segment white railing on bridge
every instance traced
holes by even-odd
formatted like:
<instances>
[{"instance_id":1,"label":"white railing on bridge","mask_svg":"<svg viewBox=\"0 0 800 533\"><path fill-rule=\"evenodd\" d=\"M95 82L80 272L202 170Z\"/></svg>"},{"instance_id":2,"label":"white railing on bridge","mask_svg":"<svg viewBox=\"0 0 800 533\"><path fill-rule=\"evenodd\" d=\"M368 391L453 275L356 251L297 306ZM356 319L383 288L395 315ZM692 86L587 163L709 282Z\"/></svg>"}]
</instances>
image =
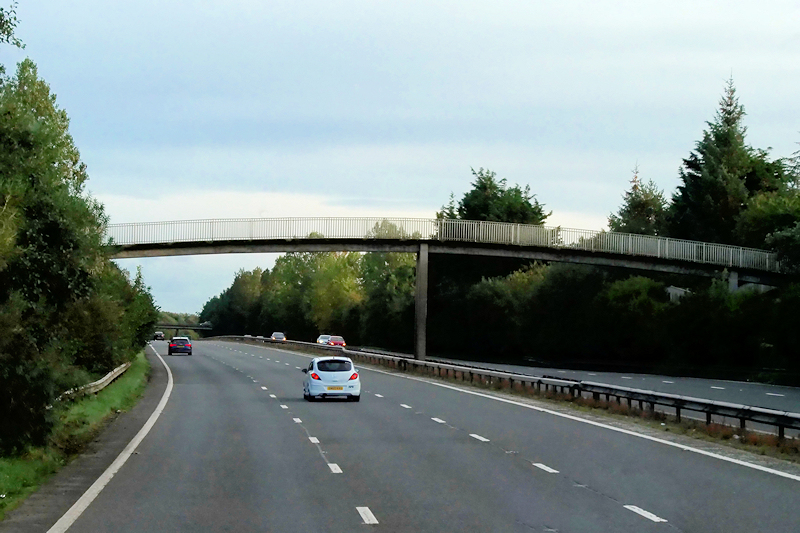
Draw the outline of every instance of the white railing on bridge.
<instances>
[{"instance_id":1,"label":"white railing on bridge","mask_svg":"<svg viewBox=\"0 0 800 533\"><path fill-rule=\"evenodd\" d=\"M649 257L768 271L779 271L776 254L767 251L726 245L643 235L495 222L443 219L391 218L320 218L209 219L200 220L112 224L106 229L109 242L120 246L198 242L264 240L372 239L451 241L580 250L601 253Z\"/></svg>"}]
</instances>

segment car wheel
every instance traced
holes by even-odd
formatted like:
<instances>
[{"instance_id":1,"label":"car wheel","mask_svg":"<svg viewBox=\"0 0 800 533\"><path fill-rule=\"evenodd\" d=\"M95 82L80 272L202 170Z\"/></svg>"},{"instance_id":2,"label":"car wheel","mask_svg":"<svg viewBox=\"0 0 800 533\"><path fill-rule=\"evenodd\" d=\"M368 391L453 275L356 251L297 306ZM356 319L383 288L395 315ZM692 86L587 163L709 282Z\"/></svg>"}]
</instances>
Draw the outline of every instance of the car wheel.
<instances>
[{"instance_id":1,"label":"car wheel","mask_svg":"<svg viewBox=\"0 0 800 533\"><path fill-rule=\"evenodd\" d=\"M352 396L351 395L350 400L354 402L359 402L360 400L360 395L356 396Z\"/></svg>"},{"instance_id":2,"label":"car wheel","mask_svg":"<svg viewBox=\"0 0 800 533\"><path fill-rule=\"evenodd\" d=\"M172 354L172 352L170 351L168 351L168 355L171 356Z\"/></svg>"},{"instance_id":3,"label":"car wheel","mask_svg":"<svg viewBox=\"0 0 800 533\"><path fill-rule=\"evenodd\" d=\"M187 353L189 354L187 355L192 356L192 352L191 351Z\"/></svg>"}]
</instances>

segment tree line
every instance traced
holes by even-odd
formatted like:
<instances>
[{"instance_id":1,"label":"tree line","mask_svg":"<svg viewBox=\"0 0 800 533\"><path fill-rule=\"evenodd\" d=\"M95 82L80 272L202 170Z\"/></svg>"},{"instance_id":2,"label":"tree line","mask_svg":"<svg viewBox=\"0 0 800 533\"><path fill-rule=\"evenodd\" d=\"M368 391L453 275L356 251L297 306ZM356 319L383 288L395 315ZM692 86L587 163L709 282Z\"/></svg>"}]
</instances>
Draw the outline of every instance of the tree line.
<instances>
[{"instance_id":1,"label":"tree line","mask_svg":"<svg viewBox=\"0 0 800 533\"><path fill-rule=\"evenodd\" d=\"M800 330L794 323L800 312L800 284L791 284L767 291L745 290L731 293L724 279L707 279L578 265L530 263L521 259L430 255L428 346L431 354L478 360L729 377L800 384ZM708 241L776 250L787 270L800 265L800 151L787 158L771 159L768 151L747 145L743 106L739 103L733 82L728 81L715 116L679 170L680 185L670 198L651 180L642 182L637 168L618 211L608 217L609 230ZM312 340L320 333L344 334L349 343L410 352L413 348L415 263L413 254L383 253L289 253L279 258L272 270L239 271L230 287L206 303L199 320L213 322L215 334L262 334L281 329L294 339ZM472 188L457 201L453 194L436 217L544 225L550 214L527 187L511 186L489 169L472 170ZM666 288L683 287L683 298L671 300Z\"/></svg>"},{"instance_id":2,"label":"tree line","mask_svg":"<svg viewBox=\"0 0 800 533\"><path fill-rule=\"evenodd\" d=\"M158 312L139 271L133 277L112 262L102 240L107 222L102 206L85 192L87 170L69 132L69 119L29 58L21 62L12 76L0 65L0 419L0 453L23 452L28 445L44 445L60 412L57 396L63 391L92 381L135 355L150 337ZM23 46L13 34L16 23L15 4L8 10L0 9L0 42Z\"/></svg>"}]
</instances>

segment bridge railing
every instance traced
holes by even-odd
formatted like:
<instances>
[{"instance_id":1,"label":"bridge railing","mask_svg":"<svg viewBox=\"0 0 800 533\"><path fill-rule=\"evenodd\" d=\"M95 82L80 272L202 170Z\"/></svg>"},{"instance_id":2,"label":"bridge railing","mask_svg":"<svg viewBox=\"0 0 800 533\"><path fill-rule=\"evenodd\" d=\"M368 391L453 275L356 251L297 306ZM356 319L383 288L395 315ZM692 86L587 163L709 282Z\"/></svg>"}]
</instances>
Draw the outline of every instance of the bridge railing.
<instances>
[{"instance_id":1,"label":"bridge railing","mask_svg":"<svg viewBox=\"0 0 800 533\"><path fill-rule=\"evenodd\" d=\"M649 257L768 271L778 271L780 266L774 253L762 250L719 244L644 235L496 222L444 219L392 218L363 217L354 218L313 218L216 219L115 224L108 225L107 237L114 245L135 245L248 240L371 239L448 241L583 250L591 252Z\"/></svg>"}]
</instances>

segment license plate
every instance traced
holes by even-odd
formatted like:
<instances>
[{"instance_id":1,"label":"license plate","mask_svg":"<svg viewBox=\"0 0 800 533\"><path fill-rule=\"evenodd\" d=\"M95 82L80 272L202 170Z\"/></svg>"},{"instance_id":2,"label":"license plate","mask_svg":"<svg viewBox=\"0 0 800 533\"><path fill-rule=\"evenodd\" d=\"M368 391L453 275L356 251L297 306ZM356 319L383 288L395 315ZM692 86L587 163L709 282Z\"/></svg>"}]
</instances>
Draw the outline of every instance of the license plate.
<instances>
[{"instance_id":1,"label":"license plate","mask_svg":"<svg viewBox=\"0 0 800 533\"><path fill-rule=\"evenodd\" d=\"M343 390L343 387L341 386L331 386L327 387L327 390L332 391L339 391Z\"/></svg>"}]
</instances>

